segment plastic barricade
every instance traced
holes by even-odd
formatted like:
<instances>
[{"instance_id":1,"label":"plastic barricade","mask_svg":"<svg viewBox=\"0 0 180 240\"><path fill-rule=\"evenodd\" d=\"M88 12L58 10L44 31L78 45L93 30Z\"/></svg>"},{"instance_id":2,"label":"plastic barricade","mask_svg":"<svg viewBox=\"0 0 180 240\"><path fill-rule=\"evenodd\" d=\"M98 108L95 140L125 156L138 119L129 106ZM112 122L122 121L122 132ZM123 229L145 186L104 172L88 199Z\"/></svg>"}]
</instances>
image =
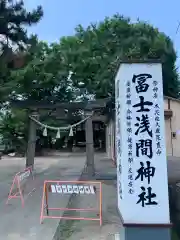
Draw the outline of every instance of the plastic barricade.
<instances>
[{"instance_id":1,"label":"plastic barricade","mask_svg":"<svg viewBox=\"0 0 180 240\"><path fill-rule=\"evenodd\" d=\"M9 193L8 198L6 202L7 205L10 199L15 199L19 198L21 201L22 207L24 207L24 198L26 194L27 196L32 193L35 189L34 187L33 189L34 177L33 172L31 167L28 167L22 171L17 173L14 177Z\"/></svg>"},{"instance_id":2,"label":"plastic barricade","mask_svg":"<svg viewBox=\"0 0 180 240\"><path fill-rule=\"evenodd\" d=\"M44 181L42 201L41 208L40 219L40 223L42 223L44 219L57 219L78 220L84 220L99 221L101 227L102 223L102 182L82 181L55 181L47 180ZM76 198L80 198L81 203L82 208L65 207L65 208L58 206L62 204L63 198L68 197L67 202L72 193ZM59 216L61 211L65 211L71 214L63 215ZM77 214L77 213L81 214L85 214L85 216L75 216L72 214L73 212ZM88 215L94 215L89 217Z\"/></svg>"}]
</instances>

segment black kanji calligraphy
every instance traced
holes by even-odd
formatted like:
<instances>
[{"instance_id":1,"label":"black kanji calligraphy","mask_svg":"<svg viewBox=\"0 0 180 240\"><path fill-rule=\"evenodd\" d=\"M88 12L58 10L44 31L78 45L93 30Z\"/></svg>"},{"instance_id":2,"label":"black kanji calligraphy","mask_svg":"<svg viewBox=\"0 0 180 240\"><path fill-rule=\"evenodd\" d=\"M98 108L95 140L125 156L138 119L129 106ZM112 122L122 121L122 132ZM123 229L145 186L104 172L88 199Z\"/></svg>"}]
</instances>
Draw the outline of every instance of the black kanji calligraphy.
<instances>
[{"instance_id":1,"label":"black kanji calligraphy","mask_svg":"<svg viewBox=\"0 0 180 240\"><path fill-rule=\"evenodd\" d=\"M129 108L127 111L127 114L132 114L132 112Z\"/></svg>"},{"instance_id":2,"label":"black kanji calligraphy","mask_svg":"<svg viewBox=\"0 0 180 240\"><path fill-rule=\"evenodd\" d=\"M154 87L153 90L154 92L158 92L158 88L156 87Z\"/></svg>"},{"instance_id":3,"label":"black kanji calligraphy","mask_svg":"<svg viewBox=\"0 0 180 240\"><path fill-rule=\"evenodd\" d=\"M126 86L129 87L130 87L130 81L127 81L127 82Z\"/></svg>"},{"instance_id":4,"label":"black kanji calligraphy","mask_svg":"<svg viewBox=\"0 0 180 240\"><path fill-rule=\"evenodd\" d=\"M137 204L141 203L142 207L145 207L145 205L155 205L159 204L155 201L152 201L152 199L156 198L156 194L154 193L152 193L152 188L150 187L147 188L147 194L146 191L145 187L141 187L142 193L138 195L139 199L137 202Z\"/></svg>"},{"instance_id":5,"label":"black kanji calligraphy","mask_svg":"<svg viewBox=\"0 0 180 240\"><path fill-rule=\"evenodd\" d=\"M160 128L156 128L156 133L160 133Z\"/></svg>"},{"instance_id":6,"label":"black kanji calligraphy","mask_svg":"<svg viewBox=\"0 0 180 240\"><path fill-rule=\"evenodd\" d=\"M127 87L127 93L130 93L131 91L130 87Z\"/></svg>"},{"instance_id":7,"label":"black kanji calligraphy","mask_svg":"<svg viewBox=\"0 0 180 240\"><path fill-rule=\"evenodd\" d=\"M156 153L157 155L161 155L162 152L159 148Z\"/></svg>"},{"instance_id":8,"label":"black kanji calligraphy","mask_svg":"<svg viewBox=\"0 0 180 240\"><path fill-rule=\"evenodd\" d=\"M160 115L160 112L157 108L155 111L155 115L158 116Z\"/></svg>"},{"instance_id":9,"label":"black kanji calligraphy","mask_svg":"<svg viewBox=\"0 0 180 240\"><path fill-rule=\"evenodd\" d=\"M154 120L159 122L160 120L159 116L157 116L154 118L156 119Z\"/></svg>"},{"instance_id":10,"label":"black kanji calligraphy","mask_svg":"<svg viewBox=\"0 0 180 240\"><path fill-rule=\"evenodd\" d=\"M132 120L132 117L129 115L127 115L126 119L128 120Z\"/></svg>"},{"instance_id":11,"label":"black kanji calligraphy","mask_svg":"<svg viewBox=\"0 0 180 240\"><path fill-rule=\"evenodd\" d=\"M128 154L129 157L133 156L132 155L132 151L129 151Z\"/></svg>"},{"instance_id":12,"label":"black kanji calligraphy","mask_svg":"<svg viewBox=\"0 0 180 240\"><path fill-rule=\"evenodd\" d=\"M158 96L159 95L155 92L153 96L153 98L157 98Z\"/></svg>"},{"instance_id":13,"label":"black kanji calligraphy","mask_svg":"<svg viewBox=\"0 0 180 240\"><path fill-rule=\"evenodd\" d=\"M138 86L137 84L136 89L137 93L143 92L147 92L148 88L149 88L149 84L147 84L146 80L153 77L152 76L152 75L144 73L143 74L133 75L132 81L133 83L137 82Z\"/></svg>"},{"instance_id":14,"label":"black kanji calligraphy","mask_svg":"<svg viewBox=\"0 0 180 240\"><path fill-rule=\"evenodd\" d=\"M132 187L133 186L133 182L131 180L128 184L129 187Z\"/></svg>"},{"instance_id":15,"label":"black kanji calligraphy","mask_svg":"<svg viewBox=\"0 0 180 240\"><path fill-rule=\"evenodd\" d=\"M130 99L131 98L131 94L129 92L126 96L127 99Z\"/></svg>"},{"instance_id":16,"label":"black kanji calligraphy","mask_svg":"<svg viewBox=\"0 0 180 240\"><path fill-rule=\"evenodd\" d=\"M128 137L127 142L132 144L132 137Z\"/></svg>"},{"instance_id":17,"label":"black kanji calligraphy","mask_svg":"<svg viewBox=\"0 0 180 240\"><path fill-rule=\"evenodd\" d=\"M119 182L119 195L122 200L122 191L121 182Z\"/></svg>"},{"instance_id":18,"label":"black kanji calligraphy","mask_svg":"<svg viewBox=\"0 0 180 240\"><path fill-rule=\"evenodd\" d=\"M135 108L138 107L141 109L137 110L137 112L149 112L150 110L151 109L144 107L147 106L151 106L154 104L152 102L148 101L144 101L144 97L143 96L139 96L140 102L132 106Z\"/></svg>"},{"instance_id":19,"label":"black kanji calligraphy","mask_svg":"<svg viewBox=\"0 0 180 240\"><path fill-rule=\"evenodd\" d=\"M151 177L154 177L155 171L155 167L152 167L150 161L148 161L146 162L147 166L148 167L145 167L143 162L140 162L141 167L137 170L138 175L136 176L135 180L136 180L140 178L141 182L142 180L143 182L145 177L148 181L148 184L150 184Z\"/></svg>"},{"instance_id":20,"label":"black kanji calligraphy","mask_svg":"<svg viewBox=\"0 0 180 240\"><path fill-rule=\"evenodd\" d=\"M150 139L140 139L136 144L136 156L139 157L141 153L141 155L144 155L151 159L153 157L152 146L152 140Z\"/></svg>"},{"instance_id":21,"label":"black kanji calligraphy","mask_svg":"<svg viewBox=\"0 0 180 240\"><path fill-rule=\"evenodd\" d=\"M134 191L131 187L129 190L129 194L133 194L134 192Z\"/></svg>"},{"instance_id":22,"label":"black kanji calligraphy","mask_svg":"<svg viewBox=\"0 0 180 240\"><path fill-rule=\"evenodd\" d=\"M126 124L128 127L131 127L131 122L129 121L127 121Z\"/></svg>"},{"instance_id":23,"label":"black kanji calligraphy","mask_svg":"<svg viewBox=\"0 0 180 240\"><path fill-rule=\"evenodd\" d=\"M129 157L128 160L129 163L132 163L133 162L133 158Z\"/></svg>"},{"instance_id":24,"label":"black kanji calligraphy","mask_svg":"<svg viewBox=\"0 0 180 240\"><path fill-rule=\"evenodd\" d=\"M157 147L157 148L161 148L161 146L160 142L158 142L156 143Z\"/></svg>"},{"instance_id":25,"label":"black kanji calligraphy","mask_svg":"<svg viewBox=\"0 0 180 240\"><path fill-rule=\"evenodd\" d=\"M156 140L159 141L161 141L161 135L157 134L156 136Z\"/></svg>"},{"instance_id":26,"label":"black kanji calligraphy","mask_svg":"<svg viewBox=\"0 0 180 240\"><path fill-rule=\"evenodd\" d=\"M155 79L153 82L154 87L155 86L159 85L158 84L158 83Z\"/></svg>"},{"instance_id":27,"label":"black kanji calligraphy","mask_svg":"<svg viewBox=\"0 0 180 240\"><path fill-rule=\"evenodd\" d=\"M117 113L119 116L120 112L120 104L118 102L117 107Z\"/></svg>"},{"instance_id":28,"label":"black kanji calligraphy","mask_svg":"<svg viewBox=\"0 0 180 240\"><path fill-rule=\"evenodd\" d=\"M122 172L122 167L120 163L118 166L119 173L121 174Z\"/></svg>"},{"instance_id":29,"label":"black kanji calligraphy","mask_svg":"<svg viewBox=\"0 0 180 240\"><path fill-rule=\"evenodd\" d=\"M120 84L120 80L118 80L116 86L116 90L117 88L116 93L118 99L119 97L119 92L120 94L119 88Z\"/></svg>"},{"instance_id":30,"label":"black kanji calligraphy","mask_svg":"<svg viewBox=\"0 0 180 240\"><path fill-rule=\"evenodd\" d=\"M128 149L132 150L132 144L128 144Z\"/></svg>"},{"instance_id":31,"label":"black kanji calligraphy","mask_svg":"<svg viewBox=\"0 0 180 240\"><path fill-rule=\"evenodd\" d=\"M117 142L117 146L118 154L122 155L121 154L121 142L119 138Z\"/></svg>"},{"instance_id":32,"label":"black kanji calligraphy","mask_svg":"<svg viewBox=\"0 0 180 240\"><path fill-rule=\"evenodd\" d=\"M136 117L136 118L138 122L138 123L135 124L136 127L138 127L135 133L135 135L138 135L139 131L140 133L147 132L151 138L152 136L152 130L150 130L150 123L149 118L147 114L145 116L144 113L140 119L140 117Z\"/></svg>"},{"instance_id":33,"label":"black kanji calligraphy","mask_svg":"<svg viewBox=\"0 0 180 240\"><path fill-rule=\"evenodd\" d=\"M133 179L133 175L131 173L129 176L128 174L128 179L132 181Z\"/></svg>"},{"instance_id":34,"label":"black kanji calligraphy","mask_svg":"<svg viewBox=\"0 0 180 240\"><path fill-rule=\"evenodd\" d=\"M129 98L126 102L127 105L131 105L131 100Z\"/></svg>"},{"instance_id":35,"label":"black kanji calligraphy","mask_svg":"<svg viewBox=\"0 0 180 240\"><path fill-rule=\"evenodd\" d=\"M118 118L117 125L117 131L119 135L120 132L120 120Z\"/></svg>"},{"instance_id":36,"label":"black kanji calligraphy","mask_svg":"<svg viewBox=\"0 0 180 240\"><path fill-rule=\"evenodd\" d=\"M127 132L129 133L132 133L132 128L127 128Z\"/></svg>"}]
</instances>

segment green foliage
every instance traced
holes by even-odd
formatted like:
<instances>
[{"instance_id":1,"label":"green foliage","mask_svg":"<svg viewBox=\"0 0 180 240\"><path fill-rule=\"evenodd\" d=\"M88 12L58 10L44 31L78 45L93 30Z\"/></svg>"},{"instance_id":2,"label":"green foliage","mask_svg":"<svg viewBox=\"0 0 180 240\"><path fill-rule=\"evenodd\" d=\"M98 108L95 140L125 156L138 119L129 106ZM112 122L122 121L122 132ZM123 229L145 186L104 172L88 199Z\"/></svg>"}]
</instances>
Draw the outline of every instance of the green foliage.
<instances>
[{"instance_id":1,"label":"green foliage","mask_svg":"<svg viewBox=\"0 0 180 240\"><path fill-rule=\"evenodd\" d=\"M27 34L26 27L39 22L43 15L42 7L39 6L31 12L27 11L24 6L24 1L2 0L0 2L0 33L1 37L0 42L0 102L1 106L6 103L10 95L16 92L14 88L18 83L17 78L12 77L14 73L15 64L16 60L20 57L24 62L24 53L32 51L37 42L37 38L34 36L28 36ZM4 143L9 146L13 145L20 149L23 147L27 139L27 121L25 121L26 113L24 110L16 110L12 109L9 111L4 111L1 117L0 128L0 133L3 137ZM26 54L27 61L32 57Z\"/></svg>"},{"instance_id":2,"label":"green foliage","mask_svg":"<svg viewBox=\"0 0 180 240\"><path fill-rule=\"evenodd\" d=\"M71 79L68 80L69 70L63 67L62 62L62 58L60 54L58 49L59 45L54 44L50 46L44 42L38 42L35 40L33 45L29 47L26 54L28 61L26 65L20 69L12 70L10 75L9 80L5 86L11 90L10 95L11 99L18 99L18 98L36 101L43 100L47 100L47 102L54 102L59 101L68 102L76 98L76 93L75 95L73 89L71 86ZM13 114L12 112L6 114L2 122L3 129L1 126L0 133L4 134L4 140L6 139L11 140L12 146L19 146L19 142L22 147L26 146L20 142L28 140L26 134L23 135L23 140L18 138L16 128L16 124L22 125L24 129L22 132L27 131L28 125L28 119L24 119L23 112L21 118L21 112L13 110ZM41 116L40 119L43 123L53 126L62 126L74 123L75 120L79 120L78 116L73 118L72 113L68 113L69 115L69 122L64 122L48 116L48 112L46 116ZM48 135L55 137L57 133L54 131L49 131ZM65 135L68 133L65 132L60 135ZM37 134L41 134L40 132Z\"/></svg>"},{"instance_id":3,"label":"green foliage","mask_svg":"<svg viewBox=\"0 0 180 240\"><path fill-rule=\"evenodd\" d=\"M174 240L179 240L179 239L174 229L173 231L172 229L171 234L171 239Z\"/></svg>"},{"instance_id":4,"label":"green foliage","mask_svg":"<svg viewBox=\"0 0 180 240\"><path fill-rule=\"evenodd\" d=\"M48 46L48 44L44 42L40 42L35 47L36 51L31 57L31 58L26 66L16 71L12 71L10 80L9 82L11 86L15 86L13 88L12 97L17 98L20 94L23 99L33 100L62 101L68 101L72 100L72 95L70 90L68 90L68 85L67 78L69 73L68 70L62 67L62 58L57 56L59 55L54 53L56 50L54 46Z\"/></svg>"},{"instance_id":5,"label":"green foliage","mask_svg":"<svg viewBox=\"0 0 180 240\"><path fill-rule=\"evenodd\" d=\"M31 12L26 11L24 7L24 1L19 1L15 2L14 0L1 0L0 3L0 32L1 36L5 36L2 38L1 43L4 47L9 47L9 43L10 44L14 45L15 44L24 49L24 44L28 44L30 39L27 35L27 32L24 26L35 24L39 22L43 15L42 7L38 5L37 9L36 9Z\"/></svg>"},{"instance_id":6,"label":"green foliage","mask_svg":"<svg viewBox=\"0 0 180 240\"><path fill-rule=\"evenodd\" d=\"M26 110L19 109L11 109L11 111L7 111L3 113L1 113L0 130L0 133L2 137L3 142L6 146L8 148L13 148L13 149L18 151L19 152L24 152L26 145L28 133L28 115Z\"/></svg>"},{"instance_id":7,"label":"green foliage","mask_svg":"<svg viewBox=\"0 0 180 240\"><path fill-rule=\"evenodd\" d=\"M12 72L9 85L14 87L12 96L15 98L20 95L26 99L57 101L69 101L75 99L75 87L79 88L79 82L84 83L83 88L86 88L87 92L96 96L96 98L101 98L109 96L114 96L114 79L117 69L120 60L127 59L161 59L163 63L163 72L164 94L174 97L178 96L179 87L178 82L178 75L175 67L176 55L171 40L165 34L161 33L150 25L142 22L132 24L130 20L118 15L111 18L106 18L102 23L91 25L85 29L80 25L76 28L76 33L74 36L64 37L57 43L50 45L44 42L35 43L27 52L28 60L28 64L21 69ZM73 73L69 81L68 76L70 69Z\"/></svg>"},{"instance_id":8,"label":"green foliage","mask_svg":"<svg viewBox=\"0 0 180 240\"><path fill-rule=\"evenodd\" d=\"M26 32L20 34L18 39L7 32L7 35L11 41L19 42L20 38L26 45L25 57L26 63L21 69L16 69L9 71L9 74L5 71L0 83L0 94L8 96L15 100L19 98L30 100L46 100L53 103L59 101L67 102L75 100L78 94L82 93L84 87L87 94L93 94L97 98L114 97L114 80L118 65L120 60L135 59L161 59L163 63L163 72L164 94L173 97L178 97L179 87L177 69L175 68L176 54L172 42L169 37L162 33L152 26L143 22L131 23L130 19L117 15L111 18L107 18L98 24L92 24L85 29L80 25L76 28L76 32L74 36L66 37L61 38L60 42L49 45L44 42L39 42L36 37L31 38L31 44L28 44ZM21 117L21 114L13 112L14 115L6 115L7 119L3 119L4 128L1 127L1 131L7 139L13 139L16 141L11 132L18 132L17 125L21 126L26 140L27 126L28 121ZM25 10L20 11L21 13L18 19L13 18L15 22L22 20L22 24L31 24L39 21L42 15L42 9L38 7L32 14L28 15ZM51 119L51 125L64 124L61 122L56 122ZM68 77L69 71L73 72L70 80ZM80 89L79 83L83 83L82 89ZM50 122L49 118L43 120ZM71 124L74 121L72 116L71 120Z\"/></svg>"},{"instance_id":9,"label":"green foliage","mask_svg":"<svg viewBox=\"0 0 180 240\"><path fill-rule=\"evenodd\" d=\"M86 87L89 92L95 94L97 98L101 98L114 95L114 79L117 69L120 60L135 59L161 59L163 63L163 72L164 94L173 97L177 97L179 89L177 69L175 68L176 54L171 40L165 34L161 33L155 28L150 25L143 22L132 23L129 21L131 20L118 15L116 15L111 18L107 18L102 22L98 24L92 24L85 29L80 24L76 29L76 33L74 36L62 38L60 44L61 51L64 57L64 65L69 65L74 73L72 77L74 84L78 84L78 81L84 82Z\"/></svg>"},{"instance_id":10,"label":"green foliage","mask_svg":"<svg viewBox=\"0 0 180 240\"><path fill-rule=\"evenodd\" d=\"M8 84L9 82L9 77L11 73L11 70L15 67L15 63L16 59L20 57L24 61L23 51L26 51L27 47L31 45L34 41L35 37L33 36L28 37L26 29L26 26L30 26L39 22L43 15L42 8L39 6L31 12L26 11L24 5L24 1L18 1L16 2L12 0L0 0L0 33L1 37L0 42L0 103L6 101L11 90L12 86Z\"/></svg>"}]
</instances>

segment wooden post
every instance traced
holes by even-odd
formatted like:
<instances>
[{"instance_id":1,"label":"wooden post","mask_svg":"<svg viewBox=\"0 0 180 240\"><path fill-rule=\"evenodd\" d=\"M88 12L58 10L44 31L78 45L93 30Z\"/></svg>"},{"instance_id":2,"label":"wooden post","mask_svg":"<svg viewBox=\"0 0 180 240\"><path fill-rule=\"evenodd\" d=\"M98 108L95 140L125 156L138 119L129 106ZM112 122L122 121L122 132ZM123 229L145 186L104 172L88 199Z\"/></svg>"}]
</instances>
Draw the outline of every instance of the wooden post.
<instances>
[{"instance_id":1,"label":"wooden post","mask_svg":"<svg viewBox=\"0 0 180 240\"><path fill-rule=\"evenodd\" d=\"M34 166L35 149L36 145L36 134L37 124L31 119L29 119L29 129L28 144L27 148L26 163L26 167L32 166L33 169ZM34 112L31 113L31 116L34 118L38 119L38 113L34 111Z\"/></svg>"},{"instance_id":2,"label":"wooden post","mask_svg":"<svg viewBox=\"0 0 180 240\"><path fill-rule=\"evenodd\" d=\"M92 117L90 117L86 120L85 124L85 128L86 142L86 160L87 172L89 176L90 177L95 175L94 158L94 151L93 136L93 132ZM86 111L86 117L87 117L92 115L92 111Z\"/></svg>"}]
</instances>

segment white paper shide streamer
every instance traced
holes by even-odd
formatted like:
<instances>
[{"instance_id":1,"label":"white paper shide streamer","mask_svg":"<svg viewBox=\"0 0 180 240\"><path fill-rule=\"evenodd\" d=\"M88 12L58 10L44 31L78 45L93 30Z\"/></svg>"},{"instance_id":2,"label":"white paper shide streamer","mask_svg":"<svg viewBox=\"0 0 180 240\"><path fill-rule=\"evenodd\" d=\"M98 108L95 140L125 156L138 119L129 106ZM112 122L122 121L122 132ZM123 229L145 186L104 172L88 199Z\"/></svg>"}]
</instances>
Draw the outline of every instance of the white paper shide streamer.
<instances>
[{"instance_id":1,"label":"white paper shide streamer","mask_svg":"<svg viewBox=\"0 0 180 240\"><path fill-rule=\"evenodd\" d=\"M60 130L59 128L56 135L56 139L60 139Z\"/></svg>"},{"instance_id":2,"label":"white paper shide streamer","mask_svg":"<svg viewBox=\"0 0 180 240\"><path fill-rule=\"evenodd\" d=\"M70 137L74 136L73 129L75 127L86 121L86 120L92 116L93 115L89 116L80 121L79 122L72 125L71 125L64 127L55 127L46 125L38 121L38 120L31 116L29 116L31 119L32 120L42 127L43 129L43 136L47 137L48 133L48 130L53 130L57 131L56 135L56 139L60 139L61 135L61 133L60 135L61 130L69 130L69 135Z\"/></svg>"},{"instance_id":3,"label":"white paper shide streamer","mask_svg":"<svg viewBox=\"0 0 180 240\"><path fill-rule=\"evenodd\" d=\"M47 128L45 127L43 131L43 136L45 136L46 138L47 134Z\"/></svg>"},{"instance_id":4,"label":"white paper shide streamer","mask_svg":"<svg viewBox=\"0 0 180 240\"><path fill-rule=\"evenodd\" d=\"M73 128L71 127L70 129L69 136L73 136Z\"/></svg>"}]
</instances>

